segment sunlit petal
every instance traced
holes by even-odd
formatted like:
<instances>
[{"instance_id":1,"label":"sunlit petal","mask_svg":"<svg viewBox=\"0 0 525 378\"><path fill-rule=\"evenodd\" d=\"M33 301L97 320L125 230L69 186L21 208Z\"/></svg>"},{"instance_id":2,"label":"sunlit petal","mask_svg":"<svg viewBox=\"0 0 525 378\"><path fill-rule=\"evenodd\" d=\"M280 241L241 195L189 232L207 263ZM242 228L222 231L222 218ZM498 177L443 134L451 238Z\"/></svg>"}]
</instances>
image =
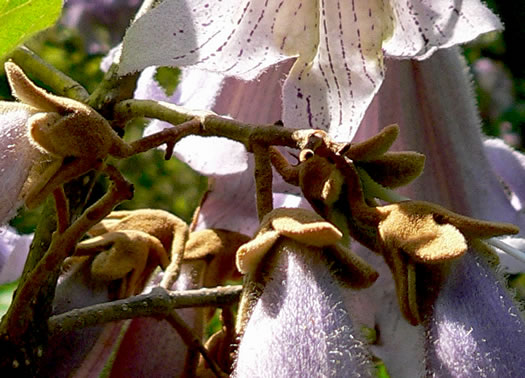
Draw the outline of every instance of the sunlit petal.
<instances>
[{"instance_id":1,"label":"sunlit petal","mask_svg":"<svg viewBox=\"0 0 525 378\"><path fill-rule=\"evenodd\" d=\"M392 14L395 25L392 36L383 46L386 56L395 57L426 59L439 48L444 48L470 41L482 34L490 31L502 29L502 25L498 18L486 7L478 1L463 0L459 1L447 0L412 0L407 2L399 1L392 1Z\"/></svg>"},{"instance_id":2,"label":"sunlit petal","mask_svg":"<svg viewBox=\"0 0 525 378\"><path fill-rule=\"evenodd\" d=\"M272 271L268 272L270 276L261 296L255 305L240 343L234 375L238 377L259 376L344 376L348 374L355 376L371 376L370 356L347 310L344 306L340 288L333 278L325 262L320 259L319 255L302 250L285 249L281 250Z\"/></svg>"},{"instance_id":3,"label":"sunlit petal","mask_svg":"<svg viewBox=\"0 0 525 378\"><path fill-rule=\"evenodd\" d=\"M36 109L23 104L8 102L0 102L0 192L2 199L0 202L0 225L4 223L14 216L16 211L22 204L21 192L23 185L27 178L30 168L37 153L35 149L31 144L28 135L26 123L29 117L36 112Z\"/></svg>"}]
</instances>

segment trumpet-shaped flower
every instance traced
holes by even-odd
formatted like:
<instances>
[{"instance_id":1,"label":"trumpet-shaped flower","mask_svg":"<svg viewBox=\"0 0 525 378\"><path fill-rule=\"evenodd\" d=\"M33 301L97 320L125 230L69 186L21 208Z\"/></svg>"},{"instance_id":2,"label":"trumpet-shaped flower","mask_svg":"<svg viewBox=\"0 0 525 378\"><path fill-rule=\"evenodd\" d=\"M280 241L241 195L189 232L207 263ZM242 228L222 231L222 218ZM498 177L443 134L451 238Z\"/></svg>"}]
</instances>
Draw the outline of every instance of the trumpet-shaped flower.
<instances>
[{"instance_id":1,"label":"trumpet-shaped flower","mask_svg":"<svg viewBox=\"0 0 525 378\"><path fill-rule=\"evenodd\" d=\"M27 120L38 111L30 106L18 103L8 102L0 102L0 173L2 200L0 203L0 224L3 224L15 215L17 209L22 205L23 201L21 193L25 182L29 174L30 167L32 166L38 154L37 150L32 146L28 137Z\"/></svg>"},{"instance_id":2,"label":"trumpet-shaped flower","mask_svg":"<svg viewBox=\"0 0 525 378\"><path fill-rule=\"evenodd\" d=\"M394 149L411 149L426 153L426 168L422 175L403 190L403 194L415 198L436 202L452 210L480 218L509 222L519 226L523 238L524 215L513 206L507 192L510 187L517 197L522 195L516 185L505 180L506 163L494 158L489 165L480 131L479 120L468 79L465 75L466 66L455 49L439 51L429 59L418 63L391 61L387 63L389 75L367 112L357 136L361 138L369 137L394 120L400 124L400 138L393 144ZM377 309L375 317L382 336L380 345L373 346L374 353L384 360L392 376L412 376L424 370L444 374L456 374L460 368L469 375L478 374L505 376L509 371L521 370L522 362L511 357L513 349L523 347L523 317L505 289L505 285L497 275L482 253L470 248L465 256L452 263L433 305L424 315L423 327L412 327L400 318L399 310L392 305L393 286L382 267L372 262L373 256L356 247L356 252L361 251L380 273L377 284L361 293L374 302ZM521 177L525 172L522 165L514 163L513 177ZM493 322L502 334L511 333L513 337L499 337L487 325ZM504 148L510 161L519 162L523 157ZM476 356L465 355L468 350L476 352ZM478 357L492 355L490 360ZM458 306L459 297L465 305ZM428 290L424 296L433 296ZM443 145L448 153L443 153ZM507 185L502 185L502 177Z\"/></svg>"},{"instance_id":3,"label":"trumpet-shaped flower","mask_svg":"<svg viewBox=\"0 0 525 378\"><path fill-rule=\"evenodd\" d=\"M253 79L272 65L291 58L297 58L283 85L283 122L290 127L309 127L329 130L332 136L341 140L351 140L355 133L365 111L384 78L384 57L425 59L437 49L472 40L482 33L501 28L499 20L477 0L458 3L450 0L432 1L425 0L397 1L329 1L323 0L281 1L221 1L213 2L168 0L163 2L139 18L129 29L124 39L120 68L122 74L140 70L150 65L191 66L247 80Z\"/></svg>"}]
</instances>

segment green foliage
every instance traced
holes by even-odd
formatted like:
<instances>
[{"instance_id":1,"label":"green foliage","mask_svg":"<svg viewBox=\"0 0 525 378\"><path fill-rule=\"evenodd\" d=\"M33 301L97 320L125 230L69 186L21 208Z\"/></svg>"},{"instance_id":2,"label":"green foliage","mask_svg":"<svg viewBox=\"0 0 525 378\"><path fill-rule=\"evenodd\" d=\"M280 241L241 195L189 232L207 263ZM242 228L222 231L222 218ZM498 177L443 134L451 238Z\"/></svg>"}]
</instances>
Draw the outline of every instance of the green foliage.
<instances>
[{"instance_id":1,"label":"green foliage","mask_svg":"<svg viewBox=\"0 0 525 378\"><path fill-rule=\"evenodd\" d=\"M7 55L11 51L30 37L40 31L53 25L60 15L62 8L62 0L0 0L0 25L2 25L0 31L0 59Z\"/></svg>"},{"instance_id":2,"label":"green foliage","mask_svg":"<svg viewBox=\"0 0 525 378\"><path fill-rule=\"evenodd\" d=\"M180 70L176 68L166 67L159 67L156 72L155 79L160 85L168 96L170 96L174 93L179 80Z\"/></svg>"},{"instance_id":3,"label":"green foliage","mask_svg":"<svg viewBox=\"0 0 525 378\"><path fill-rule=\"evenodd\" d=\"M0 317L4 315L7 311L11 303L13 294L16 289L18 285L18 281L13 282L1 285L0 286Z\"/></svg>"}]
</instances>

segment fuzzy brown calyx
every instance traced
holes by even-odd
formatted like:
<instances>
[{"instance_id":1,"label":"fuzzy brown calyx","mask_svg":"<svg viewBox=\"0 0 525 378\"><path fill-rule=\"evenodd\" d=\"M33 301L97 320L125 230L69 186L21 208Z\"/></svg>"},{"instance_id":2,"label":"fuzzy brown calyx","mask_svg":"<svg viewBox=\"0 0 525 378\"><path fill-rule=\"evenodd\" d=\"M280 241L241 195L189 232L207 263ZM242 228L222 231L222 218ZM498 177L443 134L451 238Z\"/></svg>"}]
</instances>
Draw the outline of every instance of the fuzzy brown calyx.
<instances>
[{"instance_id":1,"label":"fuzzy brown calyx","mask_svg":"<svg viewBox=\"0 0 525 378\"><path fill-rule=\"evenodd\" d=\"M41 111L28 120L28 131L37 147L54 156L62 158L67 156L95 159L105 158L115 144L125 149L124 144L105 119L92 108L82 103L72 99L51 94L31 82L20 68L12 62L5 62L5 70L14 96L22 102Z\"/></svg>"},{"instance_id":2,"label":"fuzzy brown calyx","mask_svg":"<svg viewBox=\"0 0 525 378\"><path fill-rule=\"evenodd\" d=\"M125 230L137 230L145 232L159 239L167 251L171 251L173 243L184 234L188 232L188 226L183 220L166 211L157 209L139 209L137 210L129 210L113 211L105 218L89 230L90 235L95 236L110 232Z\"/></svg>"},{"instance_id":3,"label":"fuzzy brown calyx","mask_svg":"<svg viewBox=\"0 0 525 378\"><path fill-rule=\"evenodd\" d=\"M417 264L423 264L430 266L447 262L460 257L467 252L469 241L516 233L520 230L511 224L484 221L457 214L438 205L423 201L405 201L375 208L384 217L378 224L379 252L383 255L392 272L394 278L399 305L404 316L411 324L416 325L421 322L417 297Z\"/></svg>"},{"instance_id":4,"label":"fuzzy brown calyx","mask_svg":"<svg viewBox=\"0 0 525 378\"><path fill-rule=\"evenodd\" d=\"M188 236L188 226L183 220L163 210L151 209L141 209L129 211L115 211L109 214L106 218L90 229L89 234L93 236L102 235L108 232L131 230L136 230L148 233L150 235L159 239L165 249L170 257L170 263L167 269L161 284L165 288L170 286L176 279L179 273L183 258L185 246Z\"/></svg>"},{"instance_id":5,"label":"fuzzy brown calyx","mask_svg":"<svg viewBox=\"0 0 525 378\"><path fill-rule=\"evenodd\" d=\"M362 142L352 144L344 150L343 155L348 158L354 161L367 161L375 159L379 157L388 151L396 139L399 133L399 125L393 124L384 128L376 135Z\"/></svg>"},{"instance_id":6,"label":"fuzzy brown calyx","mask_svg":"<svg viewBox=\"0 0 525 378\"><path fill-rule=\"evenodd\" d=\"M95 256L91 264L91 271L93 278L102 281L112 281L121 280L117 293L117 298L122 298L137 294L141 292L154 269L159 265L165 269L169 263L168 254L158 239L145 232L134 230L126 230L106 233L78 243L74 256Z\"/></svg>"},{"instance_id":7,"label":"fuzzy brown calyx","mask_svg":"<svg viewBox=\"0 0 525 378\"><path fill-rule=\"evenodd\" d=\"M235 265L236 251L242 245L250 241L250 237L234 231L218 229L205 229L190 233L184 252L184 261L191 261L203 259L208 262L203 284L206 287L212 287L218 285L225 284L227 280L235 280L240 279L240 275Z\"/></svg>"},{"instance_id":8,"label":"fuzzy brown calyx","mask_svg":"<svg viewBox=\"0 0 525 378\"><path fill-rule=\"evenodd\" d=\"M41 154L25 185L22 197L29 208L34 208L63 184L92 170L100 167L103 160L109 155L120 157L129 156L132 152L132 147L121 139L114 131L106 120L92 108L87 105L72 99L51 94L35 85L15 63L6 61L5 66L6 74L14 96L32 109L32 114L26 121L28 139L31 143ZM50 161L43 170L39 170L41 163Z\"/></svg>"},{"instance_id":9,"label":"fuzzy brown calyx","mask_svg":"<svg viewBox=\"0 0 525 378\"><path fill-rule=\"evenodd\" d=\"M267 214L261 223L261 227L252 240L240 247L237 252L236 260L239 271L244 274L254 274L263 258L273 247L279 238L283 237L291 239L302 244L326 250L341 264L344 271L356 276L348 279L349 284L358 287L369 287L377 278L377 272L350 250L339 245L338 243L342 237L341 232L331 224L316 214L308 210L300 209L278 208Z\"/></svg>"},{"instance_id":10,"label":"fuzzy brown calyx","mask_svg":"<svg viewBox=\"0 0 525 378\"><path fill-rule=\"evenodd\" d=\"M407 185L418 177L423 171L425 163L425 155L411 151L403 151L401 152L387 152L378 158L366 161L355 161L356 166L365 170L376 183L389 188L395 188Z\"/></svg>"},{"instance_id":11,"label":"fuzzy brown calyx","mask_svg":"<svg viewBox=\"0 0 525 378\"><path fill-rule=\"evenodd\" d=\"M466 239L484 239L492 237L519 233L519 228L511 224L485 221L457 214L436 204L423 201L407 201L379 207L376 209L386 217L379 225L379 234L384 244L394 247L393 243L418 262L431 263L445 261L462 255L467 249Z\"/></svg>"}]
</instances>

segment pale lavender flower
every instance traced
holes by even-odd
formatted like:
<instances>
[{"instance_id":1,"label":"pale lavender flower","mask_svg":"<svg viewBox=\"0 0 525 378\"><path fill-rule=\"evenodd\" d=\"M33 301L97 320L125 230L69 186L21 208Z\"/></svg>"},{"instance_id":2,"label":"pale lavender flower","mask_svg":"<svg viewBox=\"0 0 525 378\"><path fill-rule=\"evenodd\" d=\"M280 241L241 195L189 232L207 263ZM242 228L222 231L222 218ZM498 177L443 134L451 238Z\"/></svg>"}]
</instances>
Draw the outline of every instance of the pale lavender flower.
<instances>
[{"instance_id":1,"label":"pale lavender flower","mask_svg":"<svg viewBox=\"0 0 525 378\"><path fill-rule=\"evenodd\" d=\"M516 377L522 374L525 363L525 355L515 352L523 349L525 345L525 323L519 308L494 271L476 250L469 250L469 252L455 264L440 291L427 320L425 344L427 375L437 377L470 377L474 376L497 377Z\"/></svg>"},{"instance_id":2,"label":"pale lavender flower","mask_svg":"<svg viewBox=\"0 0 525 378\"><path fill-rule=\"evenodd\" d=\"M477 0L465 1L458 4L452 0L431 1L427 0L395 1L288 1L271 0L263 2L229 0L216 2L166 0L143 15L129 28L124 39L119 73L124 74L143 69L151 65L190 66L248 80L254 79L269 67L292 57L297 58L283 85L283 122L290 127L309 127L325 129L336 139L351 140L355 133L365 111L384 78L384 57L425 59L437 49L469 41L482 33L501 28L499 20Z\"/></svg>"},{"instance_id":3,"label":"pale lavender flower","mask_svg":"<svg viewBox=\"0 0 525 378\"><path fill-rule=\"evenodd\" d=\"M359 325L355 324L345 304L343 293L344 289L336 282L325 261L321 257L318 250L311 251L295 242L294 248L288 246L280 250L271 269L267 272L268 276L267 282L261 295L254 307L239 345L234 377L305 377L322 376L331 377L338 376L367 377L372 376L373 366L368 348L360 335Z\"/></svg>"},{"instance_id":4,"label":"pale lavender flower","mask_svg":"<svg viewBox=\"0 0 525 378\"><path fill-rule=\"evenodd\" d=\"M16 210L23 204L22 192L23 186L29 174L30 168L39 154L32 145L28 136L28 130L26 124L29 118L39 111L35 108L19 103L0 101L0 192L2 196L0 203L0 225L2 225L16 215Z\"/></svg>"},{"instance_id":5,"label":"pale lavender flower","mask_svg":"<svg viewBox=\"0 0 525 378\"><path fill-rule=\"evenodd\" d=\"M451 49L438 52L429 59L421 62L390 61L387 65L389 74L366 115L358 134L362 138L373 135L385 125L396 121L401 127L399 139L394 145L395 149L416 150L427 155L425 172L403 191L405 195L438 203L460 213L480 218L514 223L522 228L525 224L525 216L513 206L507 193L509 187L521 196L516 183L505 187L501 183L503 164L489 164L482 141L478 118L465 66L457 51ZM505 285L478 253L471 249L467 255L451 265L449 275L438 294L434 307L427 312L425 326L427 334L432 335L432 342L426 342L424 350L422 344L425 339L422 327L408 327L396 311L388 316L384 312L392 310L390 302L385 297L385 288L375 285L362 292L378 306L377 318L383 343L372 350L384 360L392 376L409 376L407 372L422 371L424 366L430 376L435 372L455 371L459 365L468 368L467 375L501 373L505 377L505 371L516 371L524 364L510 355L524 346L522 315L505 290ZM469 348L480 355L493 353L495 360L482 360L477 357L469 359L461 354ZM515 164L514 178L525 175L523 165ZM512 338L496 337L495 329L500 329L501 334L516 333ZM463 305L458 304L457 287L461 287ZM513 160L520 161L524 156L513 154ZM446 352L444 345L457 347ZM410 359L406 356L407 351L415 352ZM403 337L393 337L403 329ZM449 312L454 318L454 323L446 316ZM487 311L481 311L477 306L484 306ZM456 335L452 330L465 330Z\"/></svg>"},{"instance_id":6,"label":"pale lavender flower","mask_svg":"<svg viewBox=\"0 0 525 378\"><path fill-rule=\"evenodd\" d=\"M29 250L32 239L32 235L19 235L12 227L0 227L0 284L11 282L17 280L21 275Z\"/></svg>"}]
</instances>

